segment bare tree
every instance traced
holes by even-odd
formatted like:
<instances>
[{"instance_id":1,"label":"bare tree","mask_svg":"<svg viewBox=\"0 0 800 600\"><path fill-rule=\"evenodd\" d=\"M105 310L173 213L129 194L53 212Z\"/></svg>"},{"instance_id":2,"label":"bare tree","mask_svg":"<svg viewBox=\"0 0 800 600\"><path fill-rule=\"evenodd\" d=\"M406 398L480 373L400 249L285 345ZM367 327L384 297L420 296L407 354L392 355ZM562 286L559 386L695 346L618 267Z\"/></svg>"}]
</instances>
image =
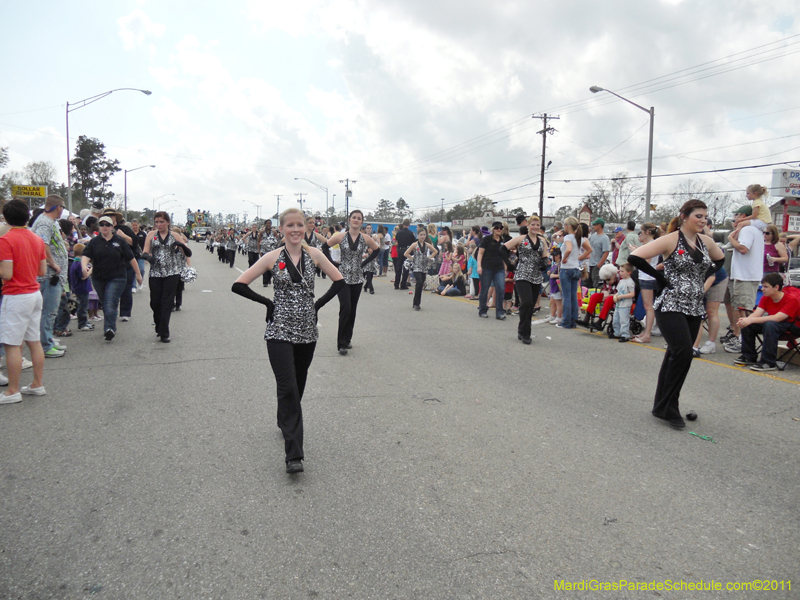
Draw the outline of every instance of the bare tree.
<instances>
[{"instance_id":1,"label":"bare tree","mask_svg":"<svg viewBox=\"0 0 800 600\"><path fill-rule=\"evenodd\" d=\"M48 161L35 161L27 164L24 168L24 173L31 185L46 186L51 190L57 186L56 179L56 170L53 164Z\"/></svg>"},{"instance_id":2,"label":"bare tree","mask_svg":"<svg viewBox=\"0 0 800 600\"><path fill-rule=\"evenodd\" d=\"M672 199L670 206L673 216L677 216L680 208L685 202L691 199L699 199L708 206L707 213L714 226L719 226L729 219L737 201L736 197L728 193L721 194L717 192L713 186L705 182L686 179L677 184L671 193Z\"/></svg>"},{"instance_id":3,"label":"bare tree","mask_svg":"<svg viewBox=\"0 0 800 600\"><path fill-rule=\"evenodd\" d=\"M614 175L609 179L603 179L595 180L592 184L592 192L583 199L592 211L593 216L602 218L609 222L622 223L640 218L643 208L643 186L641 180L630 178L627 173L621 172Z\"/></svg>"}]
</instances>

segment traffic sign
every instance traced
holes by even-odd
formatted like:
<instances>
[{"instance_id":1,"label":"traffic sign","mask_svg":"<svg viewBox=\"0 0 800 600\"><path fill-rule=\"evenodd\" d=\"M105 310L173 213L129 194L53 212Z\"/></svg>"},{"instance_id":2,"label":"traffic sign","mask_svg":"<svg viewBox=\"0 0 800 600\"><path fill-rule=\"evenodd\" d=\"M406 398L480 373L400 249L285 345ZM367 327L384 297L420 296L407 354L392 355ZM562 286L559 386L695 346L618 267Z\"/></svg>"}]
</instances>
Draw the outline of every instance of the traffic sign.
<instances>
[{"instance_id":1,"label":"traffic sign","mask_svg":"<svg viewBox=\"0 0 800 600\"><path fill-rule=\"evenodd\" d=\"M47 198L47 186L16 185L12 185L12 194L13 196L29 198Z\"/></svg>"}]
</instances>

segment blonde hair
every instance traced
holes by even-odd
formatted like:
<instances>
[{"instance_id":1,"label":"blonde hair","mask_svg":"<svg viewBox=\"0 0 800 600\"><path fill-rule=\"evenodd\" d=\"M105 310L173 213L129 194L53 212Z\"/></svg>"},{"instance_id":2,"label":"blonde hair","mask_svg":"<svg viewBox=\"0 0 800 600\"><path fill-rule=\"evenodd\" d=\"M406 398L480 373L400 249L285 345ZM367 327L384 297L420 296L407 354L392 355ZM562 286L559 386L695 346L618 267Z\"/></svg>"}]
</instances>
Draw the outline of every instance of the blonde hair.
<instances>
[{"instance_id":1,"label":"blonde hair","mask_svg":"<svg viewBox=\"0 0 800 600\"><path fill-rule=\"evenodd\" d=\"M305 215L303 211L298 208L294 207L290 207L282 212L279 217L279 226L283 226L285 221L286 217L292 214L300 215L305 228ZM301 243L302 247L307 250L309 247L304 238Z\"/></svg>"},{"instance_id":2,"label":"blonde hair","mask_svg":"<svg viewBox=\"0 0 800 600\"><path fill-rule=\"evenodd\" d=\"M303 211L298 208L294 207L290 207L282 212L279 217L279 224L281 227L284 223L287 216L291 214L299 214L302 219L305 225L305 215Z\"/></svg>"},{"instance_id":3,"label":"blonde hair","mask_svg":"<svg viewBox=\"0 0 800 600\"><path fill-rule=\"evenodd\" d=\"M427 227L427 234L431 237L437 236L437 232L438 232L436 225L432 223L429 223Z\"/></svg>"},{"instance_id":4,"label":"blonde hair","mask_svg":"<svg viewBox=\"0 0 800 600\"><path fill-rule=\"evenodd\" d=\"M761 198L765 198L769 195L768 189L763 186L759 184L753 184L746 187L746 192L751 192L757 197Z\"/></svg>"},{"instance_id":5,"label":"blonde hair","mask_svg":"<svg viewBox=\"0 0 800 600\"><path fill-rule=\"evenodd\" d=\"M576 239L578 246L579 254L582 241L582 229L579 222L577 218L573 216L565 218L564 225L565 227L568 226L571 228L572 232Z\"/></svg>"}]
</instances>

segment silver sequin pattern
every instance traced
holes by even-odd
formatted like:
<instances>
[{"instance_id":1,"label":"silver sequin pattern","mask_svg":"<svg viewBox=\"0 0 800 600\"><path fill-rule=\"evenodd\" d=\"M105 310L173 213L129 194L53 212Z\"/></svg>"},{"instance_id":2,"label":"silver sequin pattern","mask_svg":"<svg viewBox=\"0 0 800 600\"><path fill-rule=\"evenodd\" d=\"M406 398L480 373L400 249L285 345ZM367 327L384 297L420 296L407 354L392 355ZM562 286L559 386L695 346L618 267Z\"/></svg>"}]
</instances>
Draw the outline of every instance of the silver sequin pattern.
<instances>
[{"instance_id":1,"label":"silver sequin pattern","mask_svg":"<svg viewBox=\"0 0 800 600\"><path fill-rule=\"evenodd\" d=\"M265 340L285 341L295 344L303 344L316 342L318 338L318 331L315 318L314 297L315 264L307 251L303 249L303 282L293 283L289 274L287 264L289 260L288 254L285 249L280 254L272 269L273 276L275 308L272 321L266 325ZM282 262L285 268L279 268Z\"/></svg>"},{"instance_id":2,"label":"silver sequin pattern","mask_svg":"<svg viewBox=\"0 0 800 600\"><path fill-rule=\"evenodd\" d=\"M262 235L260 246L261 253L267 253L273 250L277 247L277 241L274 235L271 232L269 235L265 234Z\"/></svg>"},{"instance_id":3,"label":"silver sequin pattern","mask_svg":"<svg viewBox=\"0 0 800 600\"><path fill-rule=\"evenodd\" d=\"M697 240L698 248L703 253L703 259L699 264L695 263L690 254L691 250L681 232L676 249L664 262L664 275L673 287L664 290L654 302L654 308L663 312L677 312L692 316L702 316L705 312L703 305L705 275L713 263L709 256L706 248L698 236Z\"/></svg>"},{"instance_id":4,"label":"silver sequin pattern","mask_svg":"<svg viewBox=\"0 0 800 600\"><path fill-rule=\"evenodd\" d=\"M151 241L151 254L156 261L150 267L149 277L162 278L180 274L183 265L181 261L182 253L179 249L176 253L175 243L175 239L170 232L166 238L162 243L157 233Z\"/></svg>"},{"instance_id":5,"label":"silver sequin pattern","mask_svg":"<svg viewBox=\"0 0 800 600\"><path fill-rule=\"evenodd\" d=\"M420 248L419 243L412 255L412 272L427 272L429 264L427 244L423 244Z\"/></svg>"},{"instance_id":6,"label":"silver sequin pattern","mask_svg":"<svg viewBox=\"0 0 800 600\"><path fill-rule=\"evenodd\" d=\"M340 265L339 270L343 276L345 283L351 285L364 283L365 279L361 266L362 256L369 250L364 240L363 235L359 234L355 250L351 250L349 242L349 233L346 233L340 244Z\"/></svg>"},{"instance_id":7,"label":"silver sequin pattern","mask_svg":"<svg viewBox=\"0 0 800 600\"><path fill-rule=\"evenodd\" d=\"M533 284L541 284L543 280L542 270L546 263L546 259L541 256L542 248L542 240L538 238L536 243L532 242L529 236L526 236L524 241L517 246L518 263L517 263L514 277L515 281L522 280L527 281Z\"/></svg>"}]
</instances>

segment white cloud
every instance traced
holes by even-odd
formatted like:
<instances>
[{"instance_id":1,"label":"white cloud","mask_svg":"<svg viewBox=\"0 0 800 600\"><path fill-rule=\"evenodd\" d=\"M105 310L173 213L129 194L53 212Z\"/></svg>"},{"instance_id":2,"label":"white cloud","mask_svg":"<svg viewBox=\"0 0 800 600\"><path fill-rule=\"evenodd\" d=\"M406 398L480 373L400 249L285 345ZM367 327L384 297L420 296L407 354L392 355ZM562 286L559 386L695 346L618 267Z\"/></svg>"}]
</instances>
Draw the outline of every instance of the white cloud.
<instances>
[{"instance_id":1,"label":"white cloud","mask_svg":"<svg viewBox=\"0 0 800 600\"><path fill-rule=\"evenodd\" d=\"M166 30L166 25L155 23L140 9L136 9L129 15L119 18L117 21L120 27L119 34L123 41L124 48L127 50L132 50L141 45L150 37L162 37Z\"/></svg>"}]
</instances>

